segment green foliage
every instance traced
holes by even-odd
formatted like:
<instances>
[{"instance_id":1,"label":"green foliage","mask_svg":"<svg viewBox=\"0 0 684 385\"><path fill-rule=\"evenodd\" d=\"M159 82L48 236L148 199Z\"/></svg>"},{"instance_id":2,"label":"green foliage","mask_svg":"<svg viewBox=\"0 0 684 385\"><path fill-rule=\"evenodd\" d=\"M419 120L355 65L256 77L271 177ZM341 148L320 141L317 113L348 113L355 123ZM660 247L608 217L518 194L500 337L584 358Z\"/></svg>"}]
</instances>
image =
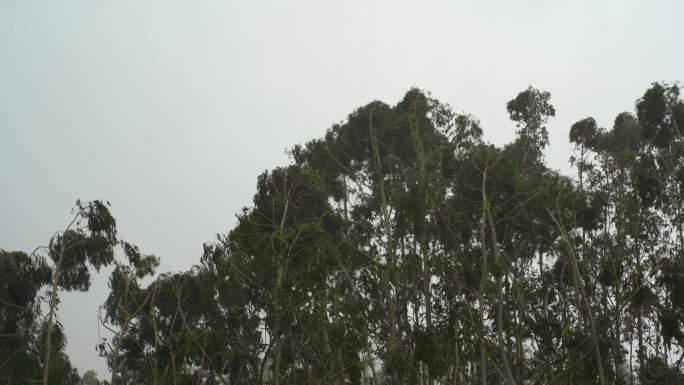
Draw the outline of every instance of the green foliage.
<instances>
[{"instance_id":1,"label":"green foliage","mask_svg":"<svg viewBox=\"0 0 684 385\"><path fill-rule=\"evenodd\" d=\"M541 155L548 142L547 120L556 114L548 93L530 87L506 105L519 130L517 140L501 149L482 142L480 125L468 115L459 114L420 91L412 88L395 107L375 101L354 111L343 124L334 125L323 138L292 148L293 164L260 175L252 206L243 210L234 229L206 246L200 265L186 273L162 276L145 288L128 278L112 278L112 293L106 307L114 310L125 287L137 304L149 301L137 311L108 312L111 321L122 326L123 314L134 314L132 326L121 335L121 379L146 383L201 380L234 384L390 383L395 384L486 383L626 383L635 369L644 383L676 372L654 361L659 350L682 353L682 301L679 266L673 254L682 248L680 205L671 203L681 188L678 146L663 146L650 131L676 126L680 103L673 88L656 85L637 104L637 115L619 114L612 130L604 131L591 117L577 122L570 128L570 139L578 153L573 159L580 183L547 168ZM638 362L626 358L625 345L636 346ZM679 233L672 244L667 238Z\"/></svg>"},{"instance_id":2,"label":"green foliage","mask_svg":"<svg viewBox=\"0 0 684 385\"><path fill-rule=\"evenodd\" d=\"M670 366L660 358L654 357L648 360L640 375L640 383L643 385L677 384L684 383L684 373L677 368L670 367Z\"/></svg>"},{"instance_id":3,"label":"green foliage","mask_svg":"<svg viewBox=\"0 0 684 385\"><path fill-rule=\"evenodd\" d=\"M0 327L18 336L6 347L0 344L0 359L21 350L8 368L16 379L41 369L47 331L38 321L38 291L52 281L67 290L87 290L91 269L114 264L100 321L113 335L97 346L112 370L111 384L449 384L654 384L683 382L679 359L684 353L684 148L680 128L684 121L684 108L677 85L653 84L637 102L635 113L619 113L611 129L604 129L591 117L575 122L569 131L577 177L567 177L547 167L542 154L548 143L548 120L556 114L548 92L528 87L506 105L518 132L515 141L500 148L483 141L479 122L413 88L394 106L375 101L352 112L344 122L332 126L323 137L292 148L293 163L259 175L252 204L241 211L236 227L206 245L199 264L188 271L154 276L160 259L117 237L116 224L107 207L99 201L77 205L75 223L52 239L43 257L0 252L1 298L21 305L15 309L3 304ZM63 353L64 340L58 321L53 328L51 379L69 382L76 377ZM114 258L119 247L125 258Z\"/></svg>"},{"instance_id":4,"label":"green foliage","mask_svg":"<svg viewBox=\"0 0 684 385\"><path fill-rule=\"evenodd\" d=\"M39 350L40 323L39 321L40 311L38 295L40 289L50 281L51 270L41 258L33 258L22 252L9 252L0 250L0 362L1 384L10 383L10 381L29 382L40 369Z\"/></svg>"},{"instance_id":5,"label":"green foliage","mask_svg":"<svg viewBox=\"0 0 684 385\"><path fill-rule=\"evenodd\" d=\"M87 370L83 375L78 383L78 385L100 385L100 382L97 376L96 372L95 372L91 370Z\"/></svg>"},{"instance_id":6,"label":"green foliage","mask_svg":"<svg viewBox=\"0 0 684 385\"><path fill-rule=\"evenodd\" d=\"M555 110L550 101L551 93L544 91L540 91L530 86L524 91L520 93L512 100L508 102L507 107L510 117L517 124L519 140L526 144L526 151L537 156L541 156L541 152L549 143L548 132L546 125L549 117L555 116Z\"/></svg>"}]
</instances>

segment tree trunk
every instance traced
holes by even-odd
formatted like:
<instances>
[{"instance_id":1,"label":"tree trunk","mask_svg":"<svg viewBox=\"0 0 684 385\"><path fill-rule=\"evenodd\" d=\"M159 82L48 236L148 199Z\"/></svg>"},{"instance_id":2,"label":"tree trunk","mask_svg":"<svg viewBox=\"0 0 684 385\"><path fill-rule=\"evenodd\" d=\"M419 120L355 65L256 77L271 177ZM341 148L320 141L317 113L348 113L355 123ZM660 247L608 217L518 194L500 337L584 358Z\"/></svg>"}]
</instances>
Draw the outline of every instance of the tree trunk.
<instances>
[{"instance_id":1,"label":"tree trunk","mask_svg":"<svg viewBox=\"0 0 684 385\"><path fill-rule=\"evenodd\" d=\"M486 229L486 208L485 204L486 200L486 194L485 190L487 173L487 168L484 169L482 183L482 194L483 202L482 215L480 227L480 238L482 254L480 285L478 296L478 305L480 325L480 339L479 343L480 353L480 365L479 370L481 385L487 385L487 363L485 340L484 302L484 293L486 289L487 271Z\"/></svg>"},{"instance_id":2,"label":"tree trunk","mask_svg":"<svg viewBox=\"0 0 684 385\"><path fill-rule=\"evenodd\" d=\"M507 344L504 338L503 321L503 289L501 277L501 272L497 272L497 289L498 293L497 310L497 320L498 338L501 351L506 379L509 385L516 385L508 359ZM496 264L498 265L500 269L503 269L503 263L501 260L498 249L498 243L495 226L492 218L491 211L488 204L485 189L486 185L483 185L483 206L487 216L490 227L492 242L492 248Z\"/></svg>"},{"instance_id":3,"label":"tree trunk","mask_svg":"<svg viewBox=\"0 0 684 385\"><path fill-rule=\"evenodd\" d=\"M389 211L384 186L384 178L377 140L374 130L372 116L372 111L369 112L369 131L370 139L376 170L376 177L380 194L382 213L382 219L387 239L388 246L387 255L383 277L383 282L385 301L388 308L388 323L390 335L388 342L390 354L396 353L396 327L397 325L395 305L391 287L392 273L392 268L395 262L395 241L393 237L393 232L391 227ZM396 370L393 369L392 377L395 384L397 379Z\"/></svg>"},{"instance_id":4,"label":"tree trunk","mask_svg":"<svg viewBox=\"0 0 684 385\"><path fill-rule=\"evenodd\" d=\"M58 260L52 279L52 290L50 294L49 309L47 324L46 345L46 349L44 361L43 385L48 385L49 371L53 325L54 316L57 304L59 300L58 297L59 275L61 271L61 267L63 263L65 248L64 239L62 239Z\"/></svg>"},{"instance_id":5,"label":"tree trunk","mask_svg":"<svg viewBox=\"0 0 684 385\"><path fill-rule=\"evenodd\" d=\"M585 307L586 315L589 320L591 334L592 336L600 382L601 385L606 385L606 381L601 356L600 349L596 327L590 303L580 284L581 277L574 249L567 233L564 228L553 215L550 210L547 210L549 214L561 232L561 235L565 242L569 253L572 267L573 279L577 295L580 297L580 301L584 303ZM581 311L580 307L577 311Z\"/></svg>"}]
</instances>

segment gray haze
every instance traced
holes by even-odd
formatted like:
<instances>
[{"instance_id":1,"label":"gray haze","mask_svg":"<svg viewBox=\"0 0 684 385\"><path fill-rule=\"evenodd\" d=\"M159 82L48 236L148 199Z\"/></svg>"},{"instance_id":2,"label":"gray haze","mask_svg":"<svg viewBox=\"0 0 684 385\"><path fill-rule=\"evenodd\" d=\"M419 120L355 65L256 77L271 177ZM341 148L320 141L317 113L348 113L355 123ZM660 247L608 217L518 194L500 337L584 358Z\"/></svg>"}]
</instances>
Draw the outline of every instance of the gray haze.
<instances>
[{"instance_id":1,"label":"gray haze","mask_svg":"<svg viewBox=\"0 0 684 385\"><path fill-rule=\"evenodd\" d=\"M69 211L77 198L111 200L122 237L161 257L161 271L183 270L198 262L203 243L230 229L240 208L250 203L258 173L288 162L285 150L295 144L321 136L331 124L342 120L354 109L376 98L394 105L412 85L431 91L433 96L481 119L487 139L499 145L513 138L513 128L506 115L505 103L530 84L550 92L558 114L550 123L551 146L546 159L551 166L569 172L567 133L572 122L591 115L608 128L618 112L633 109L634 102L653 81L684 80L684 52L681 41L684 1L545 1L274 1L60 1L0 0L0 248L29 252L69 222ZM70 339L67 351L80 372L90 369L107 374L106 363L95 355L94 345L98 342L97 307L107 297L106 273L96 277L89 293L65 294L58 314Z\"/></svg>"}]
</instances>

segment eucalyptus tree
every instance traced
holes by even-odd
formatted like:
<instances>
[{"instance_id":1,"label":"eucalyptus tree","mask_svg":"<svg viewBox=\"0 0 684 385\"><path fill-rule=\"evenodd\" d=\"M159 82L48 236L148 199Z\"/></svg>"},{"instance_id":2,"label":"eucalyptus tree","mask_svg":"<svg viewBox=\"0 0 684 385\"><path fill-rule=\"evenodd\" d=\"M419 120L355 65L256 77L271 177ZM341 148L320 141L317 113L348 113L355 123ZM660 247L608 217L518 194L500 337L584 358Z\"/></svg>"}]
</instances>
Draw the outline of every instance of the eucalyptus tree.
<instances>
[{"instance_id":1,"label":"eucalyptus tree","mask_svg":"<svg viewBox=\"0 0 684 385\"><path fill-rule=\"evenodd\" d=\"M55 316L59 300L59 290L71 290L87 291L91 281L90 267L98 269L109 264L114 260L114 247L117 241L116 223L109 210L107 204L97 200L91 202L83 203L79 200L72 211L74 215L71 221L64 230L55 234L50 240L48 245L37 248L33 253L46 255L53 265L52 272L52 283L48 293L48 312L45 329L45 357L43 361L43 385L48 385L49 378Z\"/></svg>"},{"instance_id":2,"label":"eucalyptus tree","mask_svg":"<svg viewBox=\"0 0 684 385\"><path fill-rule=\"evenodd\" d=\"M117 385L120 375L120 353L124 344L130 328L138 327L134 322L136 318L146 307L151 300L152 292L143 290L140 280L153 274L159 263L158 258L152 255L145 255L141 254L138 247L125 241L119 241L128 263L114 262L115 267L109 280L110 293L104 306L105 316L100 318L102 325L114 333L113 344L108 346L108 350L102 349L100 353L108 356L111 373L110 385ZM117 327L118 331L113 329L109 325Z\"/></svg>"},{"instance_id":3,"label":"eucalyptus tree","mask_svg":"<svg viewBox=\"0 0 684 385\"><path fill-rule=\"evenodd\" d=\"M556 114L548 92L528 87L505 106L517 129L515 141L499 148L483 141L479 122L413 88L395 105L374 101L353 111L344 122L332 126L323 137L292 148L293 163L259 175L252 204L239 214L236 227L205 246L199 264L186 271L155 276L158 259L117 238L116 225L107 205L99 201L76 205L72 222L32 255L0 251L0 382L30 382L43 373L43 383L73 384L78 377L63 351L66 341L56 315L60 290L88 290L92 268L115 264L100 321L114 335L97 346L112 370L111 384L421 384L648 384L681 382L684 351L684 144L681 133L684 117L679 85L654 83L636 103L635 112L618 114L611 129L602 129L592 117L571 125L568 138L576 151L570 162L578 171L574 179L546 167L543 155L549 141L548 122ZM40 321L40 291L47 287L47 321ZM114 259L115 248L121 248L124 259Z\"/></svg>"},{"instance_id":4,"label":"eucalyptus tree","mask_svg":"<svg viewBox=\"0 0 684 385\"><path fill-rule=\"evenodd\" d=\"M84 371L83 375L78 383L78 385L100 385L100 382L97 376L97 373L91 370L89 370L85 372Z\"/></svg>"},{"instance_id":5,"label":"eucalyptus tree","mask_svg":"<svg viewBox=\"0 0 684 385\"><path fill-rule=\"evenodd\" d=\"M344 122L332 126L323 137L292 148L293 164L265 172L259 177L252 205L239 213L237 226L206 246L199 265L186 272L160 276L145 287L133 275L112 286L110 321L120 328L108 355L122 383L303 384L574 384L650 383L681 378L675 356L684 353L681 194L684 176L679 130L684 112L676 86L654 85L637 103L636 114L619 114L611 130L603 130L591 117L577 122L569 129L578 175L575 180L547 167L542 156L548 144L548 120L556 114L548 92L527 88L506 105L517 130L516 140L502 148L483 142L479 122L413 88L394 106L374 101L353 111ZM133 307L118 306L128 289ZM632 362L634 343L638 362Z\"/></svg>"},{"instance_id":6,"label":"eucalyptus tree","mask_svg":"<svg viewBox=\"0 0 684 385\"><path fill-rule=\"evenodd\" d=\"M198 317L197 322L218 322L213 327L215 340L225 342L229 352L214 363L223 362L206 369L222 378L226 374L232 383L290 383L312 377L327 378L328 383L352 377L347 368L351 366L358 371L358 358L348 352L355 352L354 330L346 330L343 326L348 320L340 317L351 312L342 308L350 304L340 303L339 290L354 290L334 285L350 285L340 265L345 245L341 237L344 226L342 219L332 209L328 201L328 193L320 178L308 168L295 165L264 174L259 178L258 191L254 198L254 207L243 212L235 229L212 245L206 245L202 266L197 269L196 289L187 294L195 299L196 310L184 308L187 318ZM189 323L195 336L202 334L203 325ZM205 299L195 298L193 293L200 290L208 294ZM210 348L205 355L213 357Z\"/></svg>"},{"instance_id":7,"label":"eucalyptus tree","mask_svg":"<svg viewBox=\"0 0 684 385\"><path fill-rule=\"evenodd\" d=\"M524 167L528 156L533 156L533 160L538 160L542 157L544 148L549 144L548 131L546 126L549 117L555 116L555 109L550 102L550 93L546 91L541 91L530 86L526 90L521 92L513 99L507 103L507 108L510 118L515 122L518 129L516 140L523 149L521 162Z\"/></svg>"},{"instance_id":8,"label":"eucalyptus tree","mask_svg":"<svg viewBox=\"0 0 684 385\"><path fill-rule=\"evenodd\" d=\"M669 245L676 242L676 213L681 198L676 187L679 149L677 112L682 109L677 87L655 84L637 102L636 115L625 113L618 115L612 130L606 132L598 128L592 118L574 124L569 137L581 154L575 159L581 184L588 189L599 204L602 226L582 235L587 259L585 267L601 288L594 291L600 295L601 310L610 323L613 381L626 381L624 343L629 347L629 370L631 381L635 381L632 347L636 342L639 374L645 370L652 349L657 356L663 345L658 331L658 320L674 320L662 291L662 266L673 266L674 248ZM661 358L668 356L660 352Z\"/></svg>"},{"instance_id":9,"label":"eucalyptus tree","mask_svg":"<svg viewBox=\"0 0 684 385\"><path fill-rule=\"evenodd\" d=\"M444 213L443 203L451 186L449 180L456 158L479 140L479 126L467 116L454 113L451 109L417 90L410 90L394 108L377 101L356 110L345 124L334 126L323 141L315 141L294 150L295 159L323 173L333 189L336 182L342 181L343 192L339 211L352 221L347 237L357 250L368 256L368 265L359 271L361 277L377 277L375 281L362 279L370 294L373 321L370 328L385 338L370 340L370 348L377 352L391 381L429 382L447 367L435 347L445 327L452 332L443 322L445 304L433 296L448 251L441 245L439 222Z\"/></svg>"},{"instance_id":10,"label":"eucalyptus tree","mask_svg":"<svg viewBox=\"0 0 684 385\"><path fill-rule=\"evenodd\" d=\"M664 84L654 83L636 103L636 115L641 127L642 153L634 169L635 185L643 211L648 210L650 226L644 226L645 249L649 250L643 267L639 266L645 277L636 282L634 306L638 317L646 317L649 324L647 335L651 349L644 348L640 330L639 334L640 374L644 375L645 365L655 365L659 361L668 366L672 350L682 352L682 340L677 337L681 332L683 318L672 295L677 286L673 274L682 257L682 219L681 210L684 142L681 133L681 128L684 123L684 103L680 98L680 87L676 84ZM639 325L645 322L639 319Z\"/></svg>"},{"instance_id":11,"label":"eucalyptus tree","mask_svg":"<svg viewBox=\"0 0 684 385\"><path fill-rule=\"evenodd\" d=\"M64 230L53 235L48 245L36 248L30 256L20 252L9 253L3 251L1 260L3 279L1 300L2 348L1 377L10 382L36 382L37 373L42 373L42 384L72 384L78 380L77 372L71 365L64 351L66 340L60 323L56 321L60 290L73 290L86 291L89 287L91 278L89 267L99 269L113 261L113 248L116 242L116 226L107 206L99 201L84 203L77 201L71 221ZM37 293L47 287L47 305L48 311L45 322L40 322L41 310L41 299Z\"/></svg>"},{"instance_id":12,"label":"eucalyptus tree","mask_svg":"<svg viewBox=\"0 0 684 385\"><path fill-rule=\"evenodd\" d=\"M0 383L4 384L19 383L27 383L37 378L36 373L41 373L41 346L40 301L39 294L42 288L50 283L51 270L45 259L38 257L33 257L22 252L9 252L0 250L0 304L0 374ZM54 381L63 381L64 374L60 374L58 380L56 375Z\"/></svg>"}]
</instances>

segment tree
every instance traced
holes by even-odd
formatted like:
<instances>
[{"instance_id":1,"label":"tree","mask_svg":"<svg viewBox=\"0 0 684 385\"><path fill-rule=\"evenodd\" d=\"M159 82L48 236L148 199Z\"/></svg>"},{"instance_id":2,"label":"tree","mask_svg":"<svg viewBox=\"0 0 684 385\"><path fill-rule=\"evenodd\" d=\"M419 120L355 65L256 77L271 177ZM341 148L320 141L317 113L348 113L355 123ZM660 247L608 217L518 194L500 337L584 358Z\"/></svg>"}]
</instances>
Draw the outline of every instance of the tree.
<instances>
[{"instance_id":1,"label":"tree","mask_svg":"<svg viewBox=\"0 0 684 385\"><path fill-rule=\"evenodd\" d=\"M41 365L39 351L41 326L39 322L40 312L40 300L38 296L40 290L50 282L51 270L44 259L30 256L22 252L8 252L0 250L0 311L0 363L1 383L6 384L21 382L28 382L35 379L34 374L40 372Z\"/></svg>"},{"instance_id":2,"label":"tree","mask_svg":"<svg viewBox=\"0 0 684 385\"><path fill-rule=\"evenodd\" d=\"M53 264L52 279L52 285L48 292L49 300L48 305L49 309L46 323L45 350L43 364L43 385L48 385L52 348L55 315L59 301L58 289L86 291L90 285L90 278L89 265L98 270L103 266L110 264L114 258L113 248L116 243L116 223L105 204L97 200L84 204L78 200L73 211L74 217L64 231L56 234L51 238L48 246L42 246L36 249L33 254L44 253Z\"/></svg>"},{"instance_id":3,"label":"tree","mask_svg":"<svg viewBox=\"0 0 684 385\"><path fill-rule=\"evenodd\" d=\"M512 384L532 383L603 384L645 383L678 378L679 368L672 358L684 352L681 301L682 219L681 213L682 153L677 129L684 121L677 87L654 84L638 102L636 114L619 113L611 130L603 130L592 117L580 120L569 129L578 179L566 177L544 165L543 152L548 143L548 119L556 113L548 93L529 87L506 105L518 132L515 141L501 148L483 142L477 121L413 88L394 107L376 100L352 112L346 121L330 128L324 137L292 148L293 164L266 172L258 178L253 204L239 214L237 227L206 246L200 265L187 272L161 276L140 292L141 311L126 311L116 318L132 326L120 329L120 368L127 381L139 383L190 382L261 384L438 384L449 383Z\"/></svg>"},{"instance_id":4,"label":"tree","mask_svg":"<svg viewBox=\"0 0 684 385\"><path fill-rule=\"evenodd\" d=\"M100 385L100 382L97 376L97 373L91 370L89 370L84 373L83 374L79 382L78 381L78 385Z\"/></svg>"},{"instance_id":5,"label":"tree","mask_svg":"<svg viewBox=\"0 0 684 385\"><path fill-rule=\"evenodd\" d=\"M522 164L524 164L528 153L535 159L539 159L542 155L543 149L549 144L548 131L546 125L549 117L555 116L555 109L550 103L550 92L540 91L530 86L525 91L521 92L512 100L508 102L507 107L511 120L515 122L518 129L517 134L518 136L517 141L522 148L523 156Z\"/></svg>"},{"instance_id":6,"label":"tree","mask_svg":"<svg viewBox=\"0 0 684 385\"><path fill-rule=\"evenodd\" d=\"M59 302L59 290L76 290L85 291L89 288L91 275L89 268L93 267L97 270L113 261L116 238L116 226L107 206L99 201L84 203L77 201L71 221L64 230L55 234L47 245L36 248L30 255L20 252L10 252L0 251L0 272L3 276L0 295L0 326L3 330L0 338L6 339L1 345L0 352L2 377L11 383L36 382L37 373L42 373L42 383L47 384L75 384L79 379L77 371L72 367L64 350L67 341L57 317L57 310ZM47 303L48 313L42 322L40 290L47 288Z\"/></svg>"},{"instance_id":7,"label":"tree","mask_svg":"<svg viewBox=\"0 0 684 385\"><path fill-rule=\"evenodd\" d=\"M42 362L50 362L50 382L74 383L77 377L63 352L65 340L57 321L40 328L38 291L51 283L49 314L56 314L56 288L88 289L89 266L115 265L109 282L110 294L102 308L101 321L114 335L97 346L112 370L111 384L353 384L509 384L648 384L681 382L684 351L684 221L682 206L684 186L684 147L679 128L684 122L684 108L677 85L653 84L636 103L636 111L618 114L611 129L603 129L592 117L576 121L569 130L577 176L569 177L547 167L543 155L548 142L548 119L555 114L548 92L527 88L506 105L518 132L515 141L499 148L482 140L479 122L467 114L459 114L421 90L412 89L395 105L374 101L353 111L344 122L332 126L323 137L291 149L292 163L259 175L252 204L242 210L235 227L206 245L198 265L186 271L153 276L159 258L141 253L137 246L117 239L113 219L97 205L79 205L75 221L38 254L0 252L0 276L10 284L0 287L0 324L9 344L0 346L2 364L14 378L33 379L27 372L46 370ZM112 248L120 247L126 259L114 260Z\"/></svg>"}]
</instances>

